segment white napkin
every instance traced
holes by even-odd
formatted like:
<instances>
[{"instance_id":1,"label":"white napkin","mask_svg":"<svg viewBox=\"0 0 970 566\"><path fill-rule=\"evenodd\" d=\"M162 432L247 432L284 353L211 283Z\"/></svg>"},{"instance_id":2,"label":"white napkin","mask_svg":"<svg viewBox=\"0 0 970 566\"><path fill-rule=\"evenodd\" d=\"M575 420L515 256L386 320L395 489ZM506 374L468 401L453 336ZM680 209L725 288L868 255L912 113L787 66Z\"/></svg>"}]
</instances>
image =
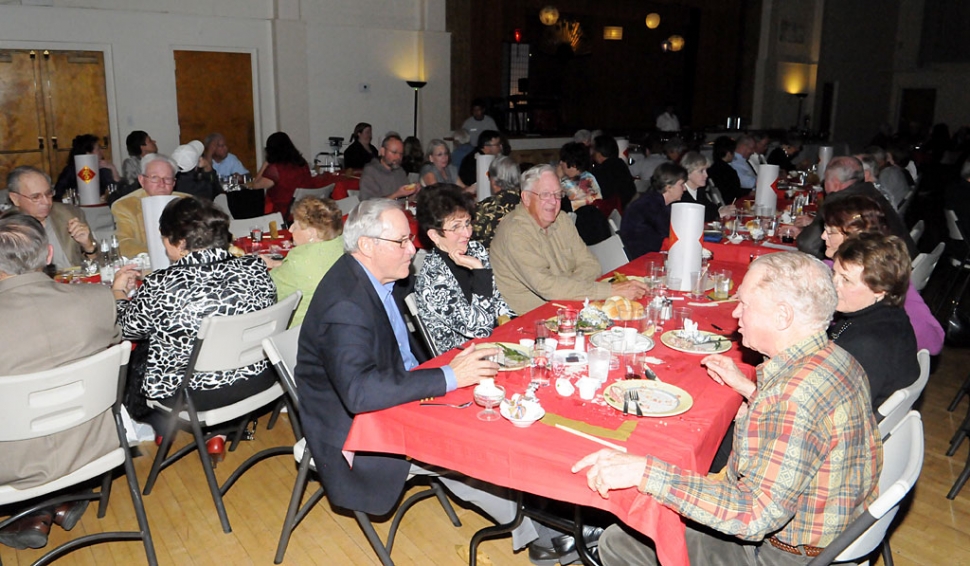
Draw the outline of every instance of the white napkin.
<instances>
[{"instance_id":1,"label":"white napkin","mask_svg":"<svg viewBox=\"0 0 970 566\"><path fill-rule=\"evenodd\" d=\"M731 243L734 244L739 244L743 241L744 237L739 234L735 234L735 235L728 236L727 240Z\"/></svg>"},{"instance_id":2,"label":"white napkin","mask_svg":"<svg viewBox=\"0 0 970 566\"><path fill-rule=\"evenodd\" d=\"M783 212L783 213L780 217L780 222L784 224L791 224L793 219L792 218L790 211L787 210Z\"/></svg>"}]
</instances>

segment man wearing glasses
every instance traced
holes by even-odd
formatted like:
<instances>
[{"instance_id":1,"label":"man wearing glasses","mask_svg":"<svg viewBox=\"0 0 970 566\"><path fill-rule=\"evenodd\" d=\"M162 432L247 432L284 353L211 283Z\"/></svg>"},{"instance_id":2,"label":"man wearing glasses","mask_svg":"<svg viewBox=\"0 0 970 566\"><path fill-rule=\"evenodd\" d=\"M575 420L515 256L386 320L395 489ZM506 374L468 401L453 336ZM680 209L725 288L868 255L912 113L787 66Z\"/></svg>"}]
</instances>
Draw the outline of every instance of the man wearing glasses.
<instances>
[{"instance_id":1,"label":"man wearing glasses","mask_svg":"<svg viewBox=\"0 0 970 566\"><path fill-rule=\"evenodd\" d=\"M388 199L363 200L349 215L344 228L344 254L329 270L319 285L323 291L314 294L301 329L295 375L301 397L301 411L306 437L329 500L335 506L378 516L388 513L399 499L409 474L436 475L441 471L397 455L368 453L343 454L343 446L356 413L375 411L430 397L439 397L457 388L471 386L497 373L498 365L486 358L498 352L494 348L477 350L469 347L442 368L414 369L421 361L422 351L411 336L401 315L410 265L415 250L408 220L397 203ZM508 490L451 473L440 478L452 494L479 507L500 524L512 520L516 509ZM522 548L540 537L534 524L527 518L512 532L514 549ZM541 528L547 546L550 532Z\"/></svg>"},{"instance_id":2,"label":"man wearing glasses","mask_svg":"<svg viewBox=\"0 0 970 566\"><path fill-rule=\"evenodd\" d=\"M119 241L120 253L129 259L140 253L147 253L147 240L142 212L141 199L150 196L165 196L172 195L183 197L190 196L180 192L174 192L176 164L169 156L153 153L142 158L141 165L142 172L138 177L141 188L116 201L111 208L116 224L116 235Z\"/></svg>"},{"instance_id":3,"label":"man wearing glasses","mask_svg":"<svg viewBox=\"0 0 970 566\"><path fill-rule=\"evenodd\" d=\"M47 238L53 249L52 264L58 269L81 265L83 258L93 256L98 250L97 243L93 236L89 226L83 221L84 217L82 211L78 208L53 201L54 194L52 190L50 177L43 172L31 166L21 166L12 170L7 177L7 184L10 200L20 211L33 217L43 225Z\"/></svg>"},{"instance_id":4,"label":"man wearing glasses","mask_svg":"<svg viewBox=\"0 0 970 566\"><path fill-rule=\"evenodd\" d=\"M467 155L462 161L459 166L459 177L466 187L470 187L476 183L477 179L477 163L476 156L481 154L498 156L502 154L502 141L501 134L495 130L484 130L479 136L475 151Z\"/></svg>"},{"instance_id":5,"label":"man wearing glasses","mask_svg":"<svg viewBox=\"0 0 970 566\"><path fill-rule=\"evenodd\" d=\"M563 191L555 169L548 165L539 165L522 174L522 200L519 206L503 219L498 228L490 249L491 259L498 288L508 304L516 313L525 313L552 300L599 300L618 295L634 300L643 297L647 287L641 282L632 280L615 283L595 280L601 275L601 266L580 237L572 220L559 212Z\"/></svg>"}]
</instances>

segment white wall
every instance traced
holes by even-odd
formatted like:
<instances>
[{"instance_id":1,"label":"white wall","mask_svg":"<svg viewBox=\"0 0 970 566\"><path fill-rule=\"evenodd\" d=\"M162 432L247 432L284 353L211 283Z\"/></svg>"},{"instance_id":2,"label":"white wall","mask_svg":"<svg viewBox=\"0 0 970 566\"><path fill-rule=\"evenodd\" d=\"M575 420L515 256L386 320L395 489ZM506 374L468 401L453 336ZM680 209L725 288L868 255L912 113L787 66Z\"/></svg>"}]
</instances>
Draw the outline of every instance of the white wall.
<instances>
[{"instance_id":1,"label":"white wall","mask_svg":"<svg viewBox=\"0 0 970 566\"><path fill-rule=\"evenodd\" d=\"M377 133L392 129L409 136L412 127L413 91L403 82L422 73L429 84L421 91L419 135L423 140L447 135L450 110L450 34L445 32L445 0L29 0L49 6L0 5L0 48L84 49L105 53L111 137L120 141L133 129L145 129L158 141L162 152L171 152L178 143L177 116L173 49L253 52L255 60L254 92L257 148L276 130L288 131L307 157L328 148L328 136L349 137L356 121L372 122ZM370 93L359 93L359 83L370 84ZM124 151L113 151L119 167Z\"/></svg>"}]
</instances>

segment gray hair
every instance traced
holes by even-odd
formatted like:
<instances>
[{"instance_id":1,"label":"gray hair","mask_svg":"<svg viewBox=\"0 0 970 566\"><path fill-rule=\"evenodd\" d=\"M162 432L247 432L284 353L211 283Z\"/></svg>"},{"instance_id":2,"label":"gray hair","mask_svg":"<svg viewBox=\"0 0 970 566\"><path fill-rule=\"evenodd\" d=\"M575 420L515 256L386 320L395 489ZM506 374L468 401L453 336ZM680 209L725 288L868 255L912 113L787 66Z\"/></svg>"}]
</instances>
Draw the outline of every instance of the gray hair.
<instances>
[{"instance_id":1,"label":"gray hair","mask_svg":"<svg viewBox=\"0 0 970 566\"><path fill-rule=\"evenodd\" d=\"M865 148L865 153L870 154L876 161L879 167L883 167L887 160L887 155L886 150L881 147L876 145L873 145ZM874 174L878 174L877 170Z\"/></svg>"},{"instance_id":2,"label":"gray hair","mask_svg":"<svg viewBox=\"0 0 970 566\"><path fill-rule=\"evenodd\" d=\"M171 168L173 172L173 175L179 171L178 166L173 159L166 155L158 153L150 153L141 158L140 165L140 173L145 176L148 166L155 161L162 161L168 164Z\"/></svg>"},{"instance_id":3,"label":"gray hair","mask_svg":"<svg viewBox=\"0 0 970 566\"><path fill-rule=\"evenodd\" d=\"M203 142L204 148L208 148L210 144L219 139L225 139L222 133L213 132L215 133L211 133L204 138Z\"/></svg>"},{"instance_id":4,"label":"gray hair","mask_svg":"<svg viewBox=\"0 0 970 566\"><path fill-rule=\"evenodd\" d=\"M521 174L519 166L511 157L506 156L502 156L493 160L489 167L488 172L489 177L500 190L515 190L519 188Z\"/></svg>"},{"instance_id":5,"label":"gray hair","mask_svg":"<svg viewBox=\"0 0 970 566\"><path fill-rule=\"evenodd\" d=\"M823 331L827 329L832 319L838 300L830 268L818 259L800 252L780 252L761 256L751 263L749 271L757 267L762 267L762 275L757 287L768 292L774 301L788 303L794 311L806 319L802 323L814 331Z\"/></svg>"},{"instance_id":6,"label":"gray hair","mask_svg":"<svg viewBox=\"0 0 970 566\"><path fill-rule=\"evenodd\" d=\"M551 173L556 176L556 171L550 164L541 164L533 167L522 173L520 181L520 187L522 191L531 191L540 178L543 173Z\"/></svg>"},{"instance_id":7,"label":"gray hair","mask_svg":"<svg viewBox=\"0 0 970 566\"><path fill-rule=\"evenodd\" d=\"M687 170L688 174L700 169L708 169L712 164L712 160L700 152L692 151L687 153L681 158L680 165Z\"/></svg>"},{"instance_id":8,"label":"gray hair","mask_svg":"<svg viewBox=\"0 0 970 566\"><path fill-rule=\"evenodd\" d=\"M353 254L359 251L358 241L362 237L379 238L383 232L386 226L381 217L385 212L392 209L401 210L400 206L396 201L388 199L370 199L361 202L350 212L344 226L344 252Z\"/></svg>"},{"instance_id":9,"label":"gray hair","mask_svg":"<svg viewBox=\"0 0 970 566\"><path fill-rule=\"evenodd\" d=\"M582 143L589 146L593 138L592 134L589 130L581 129L576 131L573 137L573 142Z\"/></svg>"},{"instance_id":10,"label":"gray hair","mask_svg":"<svg viewBox=\"0 0 970 566\"><path fill-rule=\"evenodd\" d=\"M437 147L444 147L446 151L450 156L450 150L448 146L445 141L436 138L431 140L428 144L426 155L430 158L434 152Z\"/></svg>"},{"instance_id":11,"label":"gray hair","mask_svg":"<svg viewBox=\"0 0 970 566\"><path fill-rule=\"evenodd\" d=\"M0 217L0 272L10 276L14 276L42 270L47 265L48 249L48 241L45 230L40 222L27 214L19 213L13 213Z\"/></svg>"},{"instance_id":12,"label":"gray hair","mask_svg":"<svg viewBox=\"0 0 970 566\"><path fill-rule=\"evenodd\" d=\"M755 143L755 139L751 135L743 134L737 138L736 143L736 147L745 146L754 147Z\"/></svg>"},{"instance_id":13,"label":"gray hair","mask_svg":"<svg viewBox=\"0 0 970 566\"><path fill-rule=\"evenodd\" d=\"M466 144L470 142L470 135L468 131L463 128L460 128L452 132L452 138L454 139L455 143L459 145Z\"/></svg>"},{"instance_id":14,"label":"gray hair","mask_svg":"<svg viewBox=\"0 0 970 566\"><path fill-rule=\"evenodd\" d=\"M32 166L24 165L15 168L8 173L6 180L7 187L11 193L21 194L20 185L22 177L28 174L38 174L45 178L49 186L51 185L51 179L49 175L41 170Z\"/></svg>"},{"instance_id":15,"label":"gray hair","mask_svg":"<svg viewBox=\"0 0 970 566\"><path fill-rule=\"evenodd\" d=\"M864 173L862 161L852 156L840 156L832 159L826 167L825 176L827 179L831 174L834 179L842 183L850 181L864 181Z\"/></svg>"}]
</instances>

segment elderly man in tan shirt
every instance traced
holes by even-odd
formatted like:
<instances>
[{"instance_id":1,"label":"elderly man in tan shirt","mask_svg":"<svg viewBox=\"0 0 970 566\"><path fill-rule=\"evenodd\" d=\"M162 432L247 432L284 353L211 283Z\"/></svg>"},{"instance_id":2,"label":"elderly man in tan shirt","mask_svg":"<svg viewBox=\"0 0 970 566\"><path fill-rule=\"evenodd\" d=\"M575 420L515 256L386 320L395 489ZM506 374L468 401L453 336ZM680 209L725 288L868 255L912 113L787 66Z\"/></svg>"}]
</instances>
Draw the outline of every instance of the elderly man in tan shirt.
<instances>
[{"instance_id":1,"label":"elderly man in tan shirt","mask_svg":"<svg viewBox=\"0 0 970 566\"><path fill-rule=\"evenodd\" d=\"M112 206L111 210L116 222L116 234L119 241L120 252L124 256L130 258L142 253L147 253L147 239L143 217L141 200L146 197L174 195L180 197L190 196L180 192L173 192L177 167L173 160L167 156L159 154L149 154L142 158L142 173L138 177L141 188L117 200Z\"/></svg>"},{"instance_id":2,"label":"elderly man in tan shirt","mask_svg":"<svg viewBox=\"0 0 970 566\"><path fill-rule=\"evenodd\" d=\"M551 300L605 299L611 296L620 295L632 300L643 297L647 289L641 281L610 283L596 280L602 272L599 262L587 248L569 217L560 213L560 203L563 191L554 169L547 165L539 165L522 174L522 201L499 225L490 249L491 260L498 289L514 311L523 314Z\"/></svg>"}]
</instances>

